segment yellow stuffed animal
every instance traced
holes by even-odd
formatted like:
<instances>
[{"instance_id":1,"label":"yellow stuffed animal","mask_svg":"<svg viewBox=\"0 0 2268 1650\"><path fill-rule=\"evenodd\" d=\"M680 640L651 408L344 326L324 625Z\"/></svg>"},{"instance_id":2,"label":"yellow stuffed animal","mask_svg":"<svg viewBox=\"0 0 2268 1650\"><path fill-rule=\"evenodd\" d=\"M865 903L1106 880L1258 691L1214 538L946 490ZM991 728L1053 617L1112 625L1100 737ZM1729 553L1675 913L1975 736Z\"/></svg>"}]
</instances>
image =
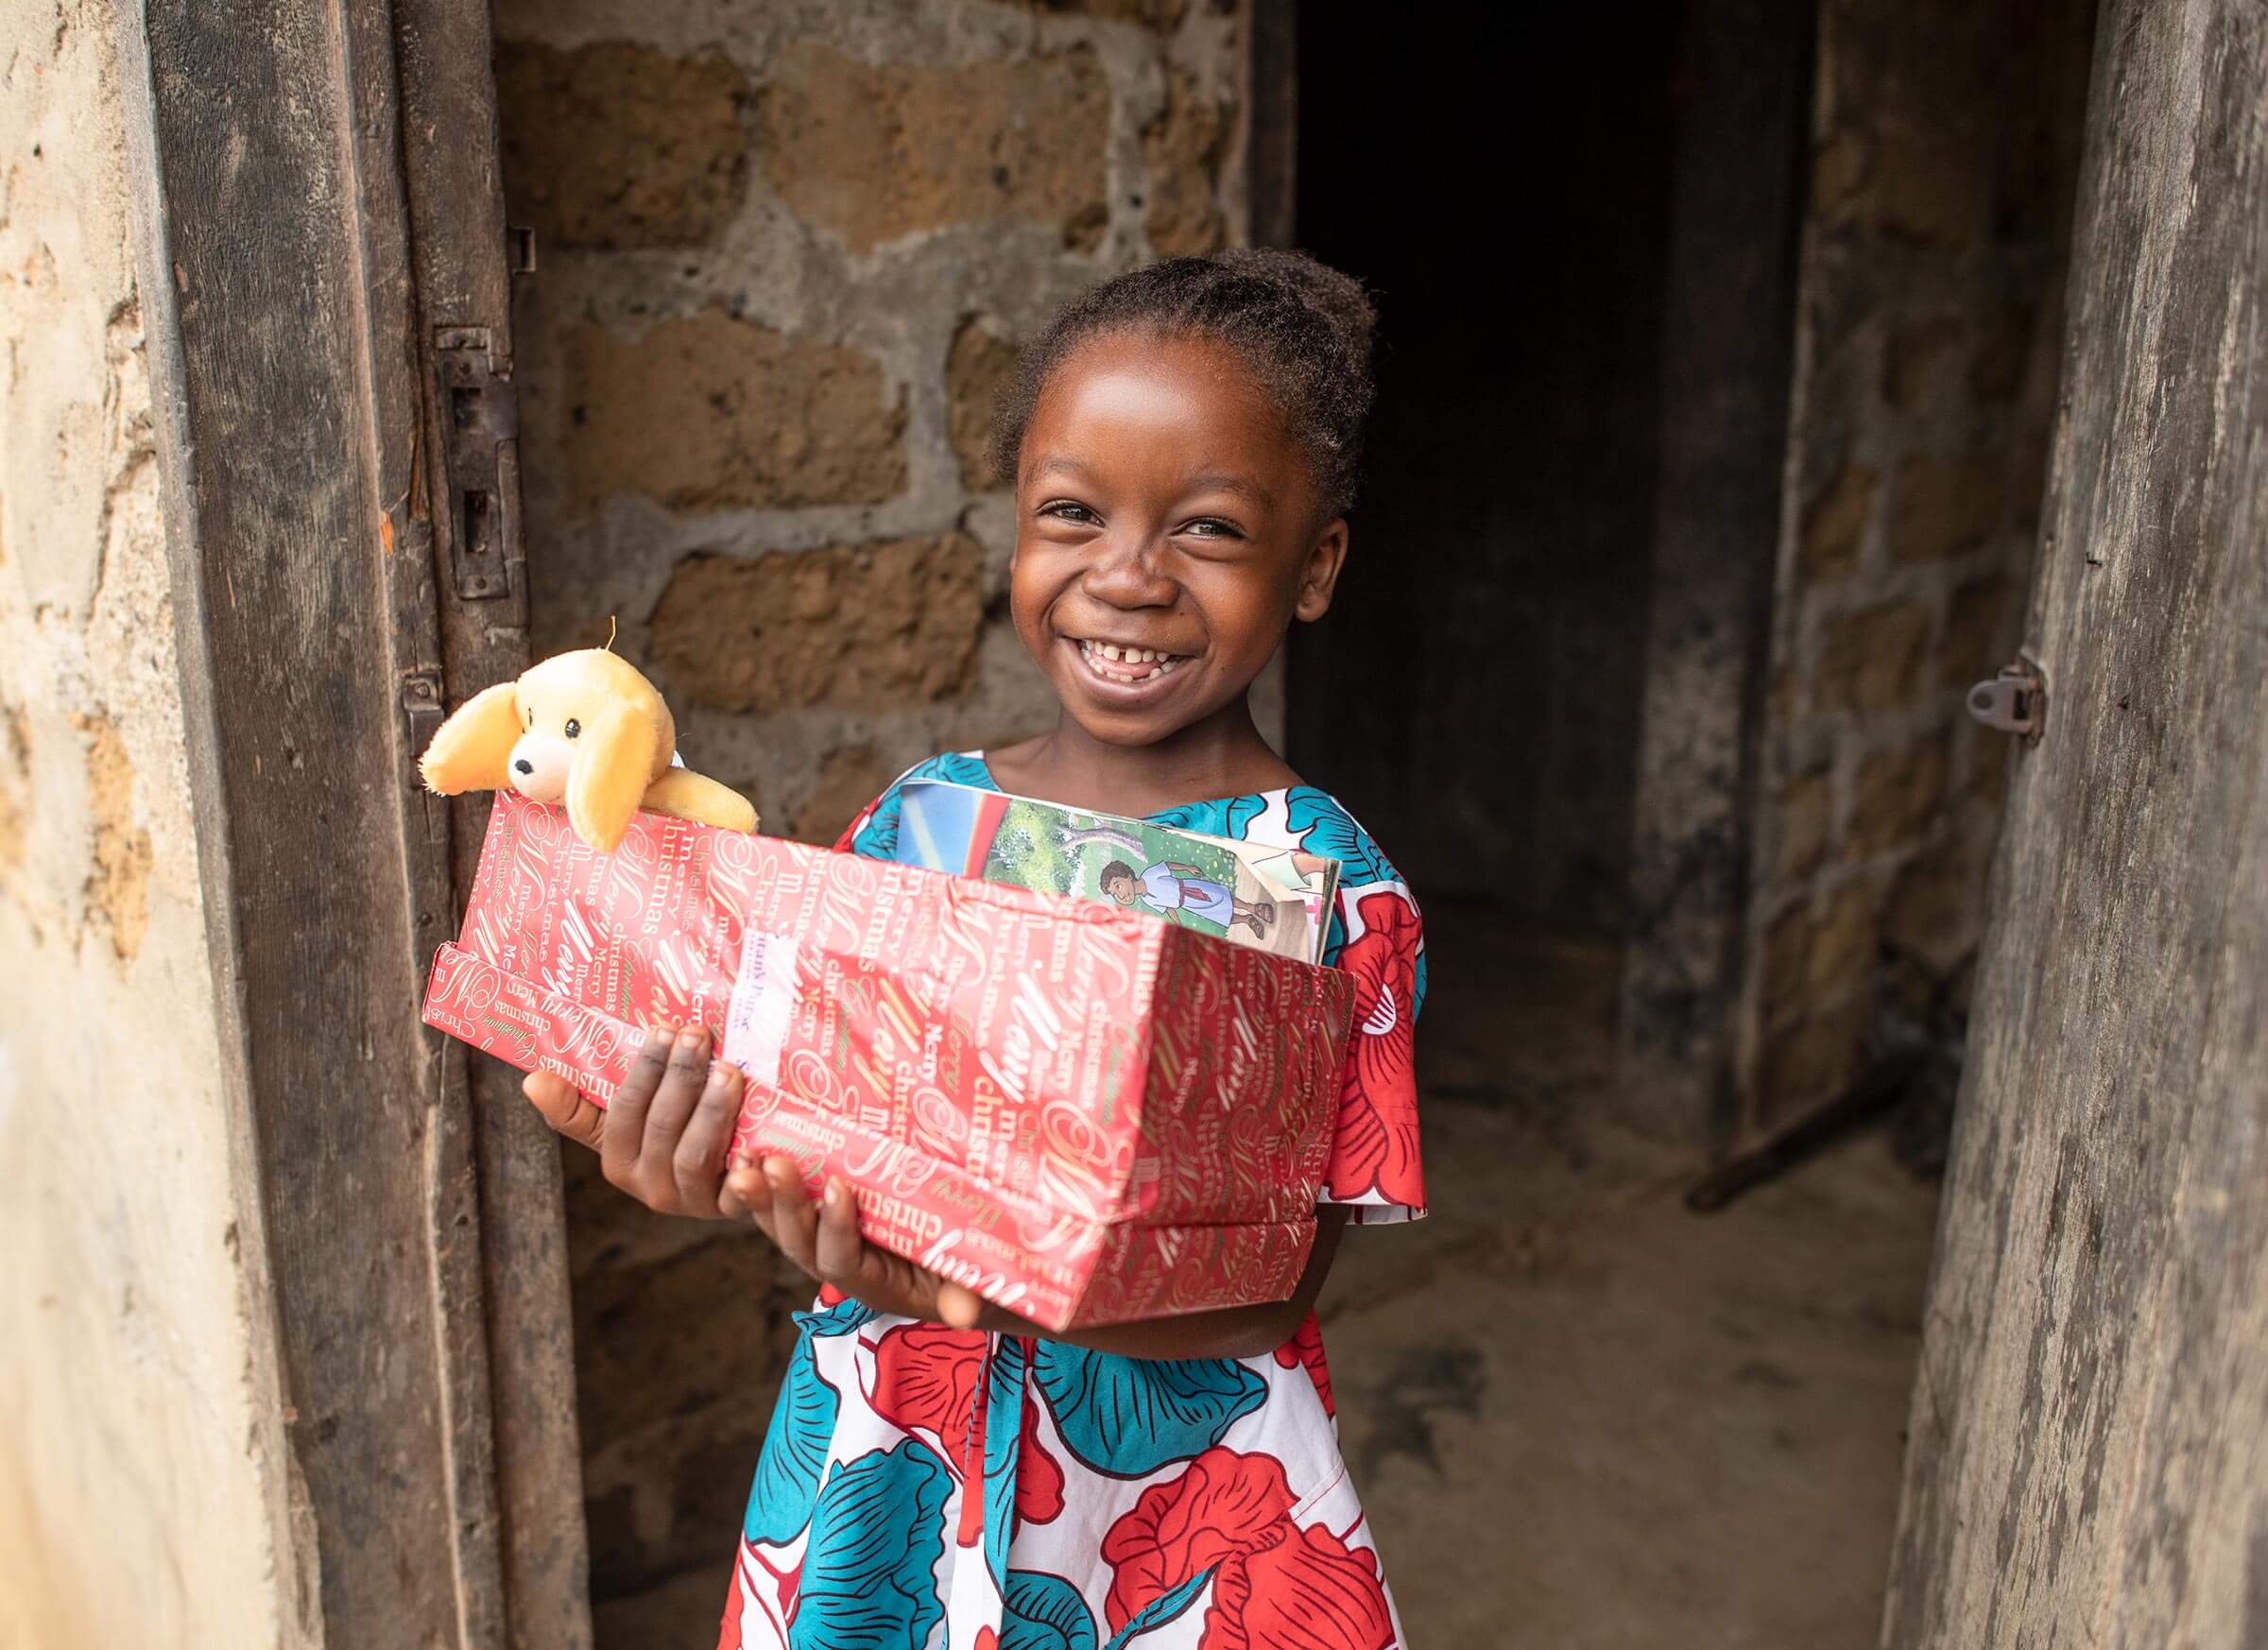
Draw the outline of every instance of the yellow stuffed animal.
<instances>
[{"instance_id":1,"label":"yellow stuffed animal","mask_svg":"<svg viewBox=\"0 0 2268 1650\"><path fill-rule=\"evenodd\" d=\"M558 654L531 667L516 680L487 688L454 713L437 730L420 763L428 788L450 797L473 789L513 789L541 804L565 803L571 826L584 842L602 852L614 850L639 809L744 832L755 831L758 817L748 800L718 782L673 765L675 723L662 697L643 674L608 649L586 649Z\"/></svg>"}]
</instances>

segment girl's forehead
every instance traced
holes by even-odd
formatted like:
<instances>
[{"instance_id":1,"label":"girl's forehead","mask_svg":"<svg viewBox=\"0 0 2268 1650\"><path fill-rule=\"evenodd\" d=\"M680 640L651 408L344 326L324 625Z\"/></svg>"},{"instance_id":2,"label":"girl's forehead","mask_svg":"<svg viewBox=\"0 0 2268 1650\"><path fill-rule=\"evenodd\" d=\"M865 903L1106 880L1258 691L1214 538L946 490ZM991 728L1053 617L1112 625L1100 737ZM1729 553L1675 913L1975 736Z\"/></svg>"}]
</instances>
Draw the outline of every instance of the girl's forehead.
<instances>
[{"instance_id":1,"label":"girl's forehead","mask_svg":"<svg viewBox=\"0 0 2268 1650\"><path fill-rule=\"evenodd\" d=\"M1121 462L1131 456L1201 458L1210 464L1270 471L1298 460L1281 416L1247 362L1228 345L1201 337L1112 334L1088 340L1065 357L1048 376L1026 431L1026 458L1066 454L1086 464L1102 457Z\"/></svg>"}]
</instances>

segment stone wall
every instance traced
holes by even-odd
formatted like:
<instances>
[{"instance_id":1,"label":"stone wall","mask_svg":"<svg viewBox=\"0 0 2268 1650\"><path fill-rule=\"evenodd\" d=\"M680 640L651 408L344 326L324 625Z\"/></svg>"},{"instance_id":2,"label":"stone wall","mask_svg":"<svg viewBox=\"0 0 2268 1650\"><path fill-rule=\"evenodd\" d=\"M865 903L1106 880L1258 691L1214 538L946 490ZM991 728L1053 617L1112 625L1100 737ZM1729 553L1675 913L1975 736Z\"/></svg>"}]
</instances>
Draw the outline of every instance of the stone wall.
<instances>
[{"instance_id":1,"label":"stone wall","mask_svg":"<svg viewBox=\"0 0 2268 1650\"><path fill-rule=\"evenodd\" d=\"M768 831L829 840L894 773L941 748L998 744L1045 727L1055 707L1008 627L1004 601L1013 512L979 462L991 401L1022 338L1086 284L1156 254L1211 249L1243 233L1244 19L1225 0L916 0L642 7L624 0L501 0L496 9L507 202L541 249L515 313L537 651L606 639L654 674L677 711L687 760L753 796ZM578 1162L571 1166L571 1229L594 1596L601 1643L696 1642L720 1608L726 1568L801 1282L778 1277L762 1240L644 1216Z\"/></svg>"},{"instance_id":2,"label":"stone wall","mask_svg":"<svg viewBox=\"0 0 2268 1650\"><path fill-rule=\"evenodd\" d=\"M1957 974L1974 950L2010 745L1963 713L1962 690L2005 662L2018 646L2056 391L2063 284L2094 12L2089 0L2013 0L1982 8L1953 1L1825 0L1821 12L1810 210L1803 246L1789 475L1792 498L1774 601L1776 628L1751 934L1751 1016L1744 1053L1749 1127L1769 1126L1837 1094L1860 1067L1888 946L1930 972Z\"/></svg>"},{"instance_id":3,"label":"stone wall","mask_svg":"<svg viewBox=\"0 0 2268 1650\"><path fill-rule=\"evenodd\" d=\"M0 1136L8 1144L8 1187L0 1205L0 1645L271 1645L280 1641L274 1482L258 1453L253 1370L264 1364L249 1304L265 1293L243 1270L260 1245L237 1221L191 817L145 357L129 230L129 192L109 6L74 0L0 0Z\"/></svg>"}]
</instances>

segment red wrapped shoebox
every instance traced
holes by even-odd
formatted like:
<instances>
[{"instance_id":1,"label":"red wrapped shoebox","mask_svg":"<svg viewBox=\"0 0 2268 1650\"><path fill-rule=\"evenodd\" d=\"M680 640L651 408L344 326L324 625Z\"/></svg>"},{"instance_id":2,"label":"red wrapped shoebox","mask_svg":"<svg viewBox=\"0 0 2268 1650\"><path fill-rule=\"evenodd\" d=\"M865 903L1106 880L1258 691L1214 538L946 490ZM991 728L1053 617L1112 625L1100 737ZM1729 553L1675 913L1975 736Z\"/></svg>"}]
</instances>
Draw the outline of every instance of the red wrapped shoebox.
<instances>
[{"instance_id":1,"label":"red wrapped shoebox","mask_svg":"<svg viewBox=\"0 0 2268 1650\"><path fill-rule=\"evenodd\" d=\"M749 1079L736 1143L794 1156L813 1190L835 1172L854 1184L863 1234L1053 1331L1287 1298L1305 1265L1336 1109L1351 1003L1350 982L1337 971L1263 953L1125 910L641 814L614 854L596 854L573 835L562 814L507 793L497 799L461 935L437 954L423 1011L427 1023L524 1069L559 1072L603 1106L625 1077L649 1025L703 1022Z\"/></svg>"}]
</instances>

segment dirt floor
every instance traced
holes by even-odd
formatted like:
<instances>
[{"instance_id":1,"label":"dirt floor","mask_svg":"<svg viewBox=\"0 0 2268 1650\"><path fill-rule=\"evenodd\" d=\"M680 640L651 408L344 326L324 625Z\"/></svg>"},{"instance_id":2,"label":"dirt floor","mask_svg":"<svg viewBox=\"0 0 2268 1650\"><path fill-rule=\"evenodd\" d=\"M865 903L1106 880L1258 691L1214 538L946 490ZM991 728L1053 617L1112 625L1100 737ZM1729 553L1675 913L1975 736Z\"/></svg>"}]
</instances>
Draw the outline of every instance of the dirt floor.
<instances>
[{"instance_id":1,"label":"dirt floor","mask_svg":"<svg viewBox=\"0 0 2268 1650\"><path fill-rule=\"evenodd\" d=\"M1936 1198L1892 1160L1881 1130L1863 1134L1708 1218L1681 1207L1691 1163L1600 1127L1614 957L1601 948L1533 942L1470 949L1454 962L1483 973L1486 990L1444 992L1429 1011L1425 1151L1434 1215L1418 1226L1351 1233L1324 1300L1325 1327L1347 1449L1416 1650L1864 1650L1875 1641Z\"/></svg>"}]
</instances>

